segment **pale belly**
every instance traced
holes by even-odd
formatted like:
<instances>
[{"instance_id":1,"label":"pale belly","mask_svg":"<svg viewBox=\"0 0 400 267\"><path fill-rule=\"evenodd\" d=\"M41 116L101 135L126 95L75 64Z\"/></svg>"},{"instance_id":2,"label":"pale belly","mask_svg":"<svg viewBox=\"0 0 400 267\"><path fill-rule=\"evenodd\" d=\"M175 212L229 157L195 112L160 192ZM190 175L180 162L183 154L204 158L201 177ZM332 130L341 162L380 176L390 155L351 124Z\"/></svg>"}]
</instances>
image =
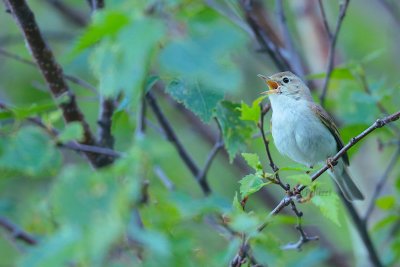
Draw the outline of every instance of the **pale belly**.
<instances>
[{"instance_id":1,"label":"pale belly","mask_svg":"<svg viewBox=\"0 0 400 267\"><path fill-rule=\"evenodd\" d=\"M336 141L331 133L315 115L310 109L302 109L297 106L297 108L293 109L284 108L283 110L273 110L272 121L272 134L275 145L280 153L287 156L297 162L308 166L312 166L320 162L324 162L327 158L336 154L337 146ZM298 112L293 112L294 109Z\"/></svg>"}]
</instances>

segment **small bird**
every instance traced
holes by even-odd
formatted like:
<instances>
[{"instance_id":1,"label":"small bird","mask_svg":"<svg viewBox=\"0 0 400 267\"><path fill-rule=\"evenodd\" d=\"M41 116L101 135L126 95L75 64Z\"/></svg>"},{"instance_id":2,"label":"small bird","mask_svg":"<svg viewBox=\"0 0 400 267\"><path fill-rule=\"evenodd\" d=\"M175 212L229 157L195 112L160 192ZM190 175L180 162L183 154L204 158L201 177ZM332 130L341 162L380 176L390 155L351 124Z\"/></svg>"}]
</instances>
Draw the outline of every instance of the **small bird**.
<instances>
[{"instance_id":1,"label":"small bird","mask_svg":"<svg viewBox=\"0 0 400 267\"><path fill-rule=\"evenodd\" d=\"M268 86L270 90L263 93L269 95L272 111L272 134L276 148L282 154L297 162L312 168L316 164L326 162L332 166L328 171L329 175L333 178L347 200L351 201L364 199L363 195L355 184L351 179L347 171L346 165L349 165L349 160L346 153L340 158L335 166L329 163L329 159L335 155L343 146L339 132L331 117L321 106L314 102L309 89L299 77L288 71L275 74L269 77L264 76L259 74L258 76L263 79Z\"/></svg>"}]
</instances>

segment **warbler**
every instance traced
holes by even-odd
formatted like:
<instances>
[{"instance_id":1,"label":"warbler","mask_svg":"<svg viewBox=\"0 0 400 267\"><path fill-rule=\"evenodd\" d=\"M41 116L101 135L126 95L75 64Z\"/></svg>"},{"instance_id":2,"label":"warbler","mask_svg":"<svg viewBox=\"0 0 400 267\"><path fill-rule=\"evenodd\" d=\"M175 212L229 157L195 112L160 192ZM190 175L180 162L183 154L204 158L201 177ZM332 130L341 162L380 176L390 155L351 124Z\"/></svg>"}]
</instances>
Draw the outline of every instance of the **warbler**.
<instances>
[{"instance_id":1,"label":"warbler","mask_svg":"<svg viewBox=\"0 0 400 267\"><path fill-rule=\"evenodd\" d=\"M340 136L338 129L333 120L325 110L321 106L314 102L309 89L305 83L298 77L289 71L275 74L269 77L263 75L259 75L265 82L270 89L264 93L269 95L272 111L272 120L271 118L273 140L278 151L282 154L299 163L312 167L318 163L327 162L331 167L328 171L329 175L332 177L347 200L351 201L356 200L363 200L364 196L350 177L346 166L349 166L349 159L346 153L340 158L335 166L332 166L329 159L335 155L343 146L343 142Z\"/></svg>"}]
</instances>

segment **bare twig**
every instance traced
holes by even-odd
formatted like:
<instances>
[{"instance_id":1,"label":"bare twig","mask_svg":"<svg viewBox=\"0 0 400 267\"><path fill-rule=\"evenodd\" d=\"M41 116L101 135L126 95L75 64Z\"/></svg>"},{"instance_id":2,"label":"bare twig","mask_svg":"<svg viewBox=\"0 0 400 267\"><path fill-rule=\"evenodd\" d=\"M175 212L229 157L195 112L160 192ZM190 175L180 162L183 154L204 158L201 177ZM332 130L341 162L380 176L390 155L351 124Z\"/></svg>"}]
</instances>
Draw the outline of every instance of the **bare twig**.
<instances>
[{"instance_id":1,"label":"bare twig","mask_svg":"<svg viewBox=\"0 0 400 267\"><path fill-rule=\"evenodd\" d=\"M278 17L280 23L282 34L286 48L287 55L286 57L288 61L291 65L293 69L294 73L296 73L299 77L304 78L304 69L300 60L299 54L297 52L288 26L284 8L283 5L283 0L276 0L276 5Z\"/></svg>"},{"instance_id":2,"label":"bare twig","mask_svg":"<svg viewBox=\"0 0 400 267\"><path fill-rule=\"evenodd\" d=\"M320 240L318 236L308 236L304 230L301 223L301 219L303 215L303 213L297 209L296 205L293 200L290 203L292 210L295 214L297 218L297 223L296 228L300 234L300 236L299 240L295 243L289 243L282 247L282 249L287 250L293 250L293 249L297 250L301 250L302 246L306 243L310 241Z\"/></svg>"},{"instance_id":3,"label":"bare twig","mask_svg":"<svg viewBox=\"0 0 400 267\"><path fill-rule=\"evenodd\" d=\"M156 175L161 181L164 185L169 191L173 191L175 188L175 186L172 181L168 177L163 170L159 166L155 166L153 169Z\"/></svg>"},{"instance_id":4,"label":"bare twig","mask_svg":"<svg viewBox=\"0 0 400 267\"><path fill-rule=\"evenodd\" d=\"M84 88L89 90L94 93L97 94L97 90L94 86L80 78L67 74L63 74L64 78L68 80L73 83L74 83ZM36 67L36 64L32 61L25 59L18 55L10 52L0 47L0 55L13 59L21 63L34 67Z\"/></svg>"},{"instance_id":5,"label":"bare twig","mask_svg":"<svg viewBox=\"0 0 400 267\"><path fill-rule=\"evenodd\" d=\"M387 11L398 25L400 25L400 9L398 5L397 7L398 2L394 1L391 2L387 0L378 0L378 1Z\"/></svg>"},{"instance_id":6,"label":"bare twig","mask_svg":"<svg viewBox=\"0 0 400 267\"><path fill-rule=\"evenodd\" d=\"M47 0L46 2L49 4L56 10L65 18L70 22L77 26L82 27L86 26L88 23L88 21L85 15L78 10L76 10L68 5L63 1L57 0Z\"/></svg>"},{"instance_id":7,"label":"bare twig","mask_svg":"<svg viewBox=\"0 0 400 267\"><path fill-rule=\"evenodd\" d=\"M322 18L325 29L330 40L331 40L333 36L328 23L324 7L322 1L323 0L318 0L318 2Z\"/></svg>"},{"instance_id":8,"label":"bare twig","mask_svg":"<svg viewBox=\"0 0 400 267\"><path fill-rule=\"evenodd\" d=\"M201 171L192 158L186 150L178 138L169 122L160 108L152 92L147 92L146 98L150 106L158 120L160 125L163 129L169 141L174 145L178 152L181 158L189 169L195 178L199 175ZM207 195L212 192L206 180L205 180L199 184L204 194Z\"/></svg>"},{"instance_id":9,"label":"bare twig","mask_svg":"<svg viewBox=\"0 0 400 267\"><path fill-rule=\"evenodd\" d=\"M266 29L265 26L269 23L265 23L265 17L263 13L263 7L262 3L258 1L248 0L240 0L240 4L244 12L247 22L251 28L255 35L263 51L266 51L276 66L280 71L293 70L288 62L281 53L279 44L278 43L278 39L273 32L271 28Z\"/></svg>"},{"instance_id":10,"label":"bare twig","mask_svg":"<svg viewBox=\"0 0 400 267\"><path fill-rule=\"evenodd\" d=\"M385 170L382 175L378 181L376 185L366 212L364 219L364 223L367 223L373 211L375 206L375 202L384 186L390 174L396 165L396 164L400 157L400 144L397 148Z\"/></svg>"},{"instance_id":11,"label":"bare twig","mask_svg":"<svg viewBox=\"0 0 400 267\"><path fill-rule=\"evenodd\" d=\"M340 4L340 9L338 17L336 24L335 30L333 34L329 34L330 32L329 30L328 32L330 43L327 67L325 80L324 81L322 92L320 96L320 101L322 106L324 106L325 100L326 95L331 76L333 69L334 64L335 48L340 30L343 20L346 14L346 13L350 0L344 0L344 2ZM321 10L323 10L322 2L321 4L320 2ZM325 13L322 14L326 21L326 18ZM328 26L327 31L329 28Z\"/></svg>"},{"instance_id":12,"label":"bare twig","mask_svg":"<svg viewBox=\"0 0 400 267\"><path fill-rule=\"evenodd\" d=\"M36 245L38 242L36 238L35 238L30 234L21 229L16 225L6 218L2 216L0 216L0 226L10 233L11 233L14 239L20 240L30 245Z\"/></svg>"}]
</instances>

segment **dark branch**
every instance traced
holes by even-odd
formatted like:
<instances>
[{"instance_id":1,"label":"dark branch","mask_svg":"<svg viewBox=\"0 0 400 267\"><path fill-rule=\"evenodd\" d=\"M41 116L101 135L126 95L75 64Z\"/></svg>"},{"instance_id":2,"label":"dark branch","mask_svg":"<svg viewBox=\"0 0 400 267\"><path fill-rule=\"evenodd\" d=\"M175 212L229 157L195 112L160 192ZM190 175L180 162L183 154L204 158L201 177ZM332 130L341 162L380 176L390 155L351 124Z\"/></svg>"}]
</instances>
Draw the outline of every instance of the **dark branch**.
<instances>
[{"instance_id":1,"label":"dark branch","mask_svg":"<svg viewBox=\"0 0 400 267\"><path fill-rule=\"evenodd\" d=\"M192 174L195 178L199 176L200 170L192 158L182 144L175 133L171 125L160 108L152 92L147 92L146 98L158 121L160 125L163 129L169 141L174 145L180 156ZM199 184L204 194L207 195L212 192L207 182L203 180L203 182Z\"/></svg>"},{"instance_id":2,"label":"dark branch","mask_svg":"<svg viewBox=\"0 0 400 267\"><path fill-rule=\"evenodd\" d=\"M344 0L344 1L340 6L339 16L338 17L334 33L329 35L329 31L328 33L330 41L330 45L329 50L327 67L325 80L324 81L322 92L320 96L320 101L322 106L324 106L325 99L330 80L333 69L334 64L335 48L340 30L343 20L346 14L346 13L350 0ZM324 15L325 13L322 15L325 17ZM323 8L320 9L323 10Z\"/></svg>"},{"instance_id":3,"label":"dark branch","mask_svg":"<svg viewBox=\"0 0 400 267\"><path fill-rule=\"evenodd\" d=\"M265 16L263 13L263 7L262 3L258 1L246 0L239 1L246 18L247 23L248 23L255 35L263 51L266 51L276 66L279 71L293 70L288 62L283 56L280 50L277 37L272 31L272 29L267 29L263 26L269 25L265 21Z\"/></svg>"},{"instance_id":4,"label":"dark branch","mask_svg":"<svg viewBox=\"0 0 400 267\"><path fill-rule=\"evenodd\" d=\"M82 126L84 133L84 137L81 144L92 146L96 146L96 140L90 129L89 125L86 121L83 114L78 107L74 93L70 90L64 78L62 69L55 59L52 51L43 38L35 19L34 15L24 0L4 0L8 9L9 9L24 35L26 43L33 57L45 80L54 99L63 113L64 120L68 123L73 122L79 122ZM94 167L101 167L112 163L112 161L107 162L101 161L97 161L98 157L98 154L87 152L83 153Z\"/></svg>"},{"instance_id":5,"label":"dark branch","mask_svg":"<svg viewBox=\"0 0 400 267\"><path fill-rule=\"evenodd\" d=\"M10 221L6 218L2 216L0 216L0 226L10 233L11 233L14 239L20 240L30 245L36 245L38 242L32 235L24 231Z\"/></svg>"},{"instance_id":6,"label":"dark branch","mask_svg":"<svg viewBox=\"0 0 400 267\"><path fill-rule=\"evenodd\" d=\"M61 1L57 0L47 0L46 2L49 4L63 16L68 21L72 23L77 26L82 27L86 26L88 23L88 21L84 14Z\"/></svg>"},{"instance_id":7,"label":"dark branch","mask_svg":"<svg viewBox=\"0 0 400 267\"><path fill-rule=\"evenodd\" d=\"M323 0L318 0L318 2L322 18L325 29L330 40L331 40L333 36L332 35L332 31L331 33L330 27L328 23L324 7L322 1Z\"/></svg>"},{"instance_id":8,"label":"dark branch","mask_svg":"<svg viewBox=\"0 0 400 267\"><path fill-rule=\"evenodd\" d=\"M374 209L376 199L379 197L380 193L384 186L390 174L396 165L396 164L400 157L400 145L398 145L398 146L390 161L375 187L374 191L373 193L364 218L364 223L366 224L372 213Z\"/></svg>"}]
</instances>

